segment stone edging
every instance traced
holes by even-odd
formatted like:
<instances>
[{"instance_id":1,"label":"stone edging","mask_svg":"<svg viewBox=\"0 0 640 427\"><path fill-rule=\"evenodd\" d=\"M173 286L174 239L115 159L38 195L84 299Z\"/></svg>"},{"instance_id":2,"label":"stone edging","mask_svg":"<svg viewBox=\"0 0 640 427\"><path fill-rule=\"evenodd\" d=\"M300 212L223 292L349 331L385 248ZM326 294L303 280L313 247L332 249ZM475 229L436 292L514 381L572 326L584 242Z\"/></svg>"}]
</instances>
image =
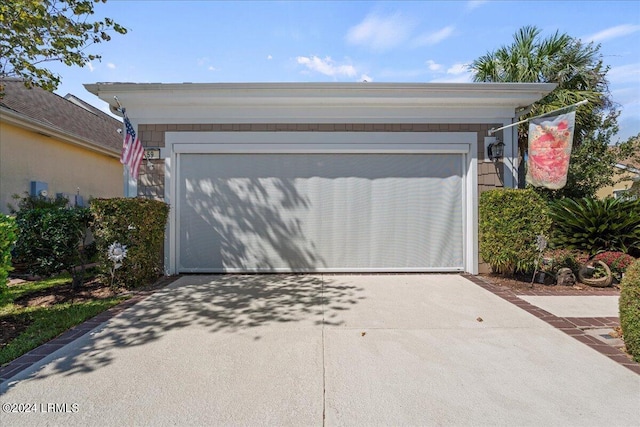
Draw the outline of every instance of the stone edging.
<instances>
[{"instance_id":1,"label":"stone edging","mask_svg":"<svg viewBox=\"0 0 640 427\"><path fill-rule=\"evenodd\" d=\"M513 304L560 330L566 334L583 343L639 375L640 375L640 364L633 361L619 349L613 346L605 344L597 339L585 333L580 327L593 327L597 328L614 327L619 325L619 319L610 317L598 318L562 318L554 315L518 297L518 295L509 289L501 287L493 283L488 279L478 276L463 274L463 276L475 284L492 293ZM544 295L551 295L551 293L545 293ZM602 295L601 291L597 295Z\"/></svg>"}]
</instances>

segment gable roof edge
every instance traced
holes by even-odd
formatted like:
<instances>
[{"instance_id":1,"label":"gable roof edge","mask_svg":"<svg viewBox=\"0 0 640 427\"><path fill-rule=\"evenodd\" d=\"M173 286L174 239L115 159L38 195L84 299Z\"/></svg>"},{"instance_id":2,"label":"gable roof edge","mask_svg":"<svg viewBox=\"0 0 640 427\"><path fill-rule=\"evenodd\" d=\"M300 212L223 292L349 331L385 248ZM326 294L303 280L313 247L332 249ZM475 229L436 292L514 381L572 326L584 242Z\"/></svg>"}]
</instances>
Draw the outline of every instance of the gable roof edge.
<instances>
[{"instance_id":1,"label":"gable roof edge","mask_svg":"<svg viewBox=\"0 0 640 427\"><path fill-rule=\"evenodd\" d=\"M120 158L120 151L115 149L110 149L104 146L98 145L86 139L82 138L53 126L34 119L17 112L4 108L0 108L0 121L31 131L41 134L45 136L54 137L62 141L70 144L76 146L114 158Z\"/></svg>"}]
</instances>

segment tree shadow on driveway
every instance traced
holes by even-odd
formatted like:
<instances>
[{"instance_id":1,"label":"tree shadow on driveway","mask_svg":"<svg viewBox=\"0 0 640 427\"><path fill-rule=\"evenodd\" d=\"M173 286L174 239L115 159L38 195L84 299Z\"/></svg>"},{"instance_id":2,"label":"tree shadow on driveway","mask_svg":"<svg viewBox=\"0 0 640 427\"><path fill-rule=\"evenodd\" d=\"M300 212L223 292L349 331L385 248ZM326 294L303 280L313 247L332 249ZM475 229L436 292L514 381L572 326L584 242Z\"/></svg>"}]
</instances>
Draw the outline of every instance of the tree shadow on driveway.
<instances>
[{"instance_id":1,"label":"tree shadow on driveway","mask_svg":"<svg viewBox=\"0 0 640 427\"><path fill-rule=\"evenodd\" d=\"M145 345L161 339L171 333L189 328L195 328L210 334L251 332L255 340L259 340L263 331L278 329L320 329L323 325L338 326L343 322L333 320L339 311L348 310L364 298L361 294L363 289L349 284L338 276L279 274L275 275L228 275L186 276L130 308L92 332L75 342L76 348L63 350L50 364L51 368L31 375L41 378L51 375L69 376L94 371L112 363L119 349Z\"/></svg>"}]
</instances>

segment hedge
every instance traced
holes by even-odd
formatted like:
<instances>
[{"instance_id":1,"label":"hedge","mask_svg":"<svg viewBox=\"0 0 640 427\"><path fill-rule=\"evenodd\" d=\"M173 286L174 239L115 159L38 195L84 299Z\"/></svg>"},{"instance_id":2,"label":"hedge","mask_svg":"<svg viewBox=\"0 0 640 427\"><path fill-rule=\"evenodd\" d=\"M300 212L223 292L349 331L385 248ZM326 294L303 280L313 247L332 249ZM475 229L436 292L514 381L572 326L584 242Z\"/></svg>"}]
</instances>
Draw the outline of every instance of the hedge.
<instances>
[{"instance_id":1,"label":"hedge","mask_svg":"<svg viewBox=\"0 0 640 427\"><path fill-rule=\"evenodd\" d=\"M0 293L6 288L9 271L11 271L11 249L17 238L17 227L14 218L8 216L0 213Z\"/></svg>"},{"instance_id":2,"label":"hedge","mask_svg":"<svg viewBox=\"0 0 640 427\"><path fill-rule=\"evenodd\" d=\"M621 289L619 303L620 322L625 343L627 350L634 358L638 362L640 362L640 260L636 260L627 270L620 284Z\"/></svg>"},{"instance_id":3,"label":"hedge","mask_svg":"<svg viewBox=\"0 0 640 427\"><path fill-rule=\"evenodd\" d=\"M36 208L23 207L16 213L16 220L19 230L15 250L16 257L27 263L29 271L33 274L44 276L49 276L65 271L72 275L72 287L77 290L84 282L84 266L87 261L83 249L83 245L86 241L91 215L88 208L76 207L40 207Z\"/></svg>"},{"instance_id":4,"label":"hedge","mask_svg":"<svg viewBox=\"0 0 640 427\"><path fill-rule=\"evenodd\" d=\"M99 266L104 277L115 285L131 288L143 286L152 283L163 273L162 258L162 251L164 240L164 233L170 207L165 202L140 198L112 198L110 199L93 199L90 208L94 215L94 220L92 227L97 246ZM126 246L127 252L120 268L113 270L114 262L108 258L108 249L114 242Z\"/></svg>"},{"instance_id":5,"label":"hedge","mask_svg":"<svg viewBox=\"0 0 640 427\"><path fill-rule=\"evenodd\" d=\"M542 197L531 189L497 189L486 191L481 194L479 204L479 248L482 259L489 264L494 272L510 274L517 272L530 272L534 270L539 253L537 246L537 235L548 236L551 224L546 203Z\"/></svg>"}]
</instances>

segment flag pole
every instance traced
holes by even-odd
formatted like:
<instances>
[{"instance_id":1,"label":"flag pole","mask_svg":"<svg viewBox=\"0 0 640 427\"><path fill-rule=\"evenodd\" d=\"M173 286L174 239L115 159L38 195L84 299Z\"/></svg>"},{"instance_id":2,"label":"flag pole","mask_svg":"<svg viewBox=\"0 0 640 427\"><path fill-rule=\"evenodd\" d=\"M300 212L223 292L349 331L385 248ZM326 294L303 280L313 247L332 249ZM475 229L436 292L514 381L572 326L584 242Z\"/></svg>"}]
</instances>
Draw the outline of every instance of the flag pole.
<instances>
[{"instance_id":1,"label":"flag pole","mask_svg":"<svg viewBox=\"0 0 640 427\"><path fill-rule=\"evenodd\" d=\"M123 112L121 113L125 114L125 110L122 106L117 96L115 96L113 97L118 106L118 111Z\"/></svg>"},{"instance_id":2,"label":"flag pole","mask_svg":"<svg viewBox=\"0 0 640 427\"><path fill-rule=\"evenodd\" d=\"M488 136L492 136L495 132L521 124L537 118L543 117L553 113L574 107L577 107L588 103L589 101L585 99L574 104L557 109L551 111L540 115L522 120L502 127L489 129L488 132Z\"/></svg>"},{"instance_id":3,"label":"flag pole","mask_svg":"<svg viewBox=\"0 0 640 427\"><path fill-rule=\"evenodd\" d=\"M132 187L137 187L137 183L133 180L130 168L128 164L123 164L123 193L124 197L136 197L131 195L133 194ZM113 96L114 99L118 106L118 110L122 115L126 121L126 109L122 105L119 100L117 96ZM123 136L126 135L127 130L125 121L123 121L123 127L121 132ZM122 154L121 156L121 163L122 161Z\"/></svg>"}]
</instances>

